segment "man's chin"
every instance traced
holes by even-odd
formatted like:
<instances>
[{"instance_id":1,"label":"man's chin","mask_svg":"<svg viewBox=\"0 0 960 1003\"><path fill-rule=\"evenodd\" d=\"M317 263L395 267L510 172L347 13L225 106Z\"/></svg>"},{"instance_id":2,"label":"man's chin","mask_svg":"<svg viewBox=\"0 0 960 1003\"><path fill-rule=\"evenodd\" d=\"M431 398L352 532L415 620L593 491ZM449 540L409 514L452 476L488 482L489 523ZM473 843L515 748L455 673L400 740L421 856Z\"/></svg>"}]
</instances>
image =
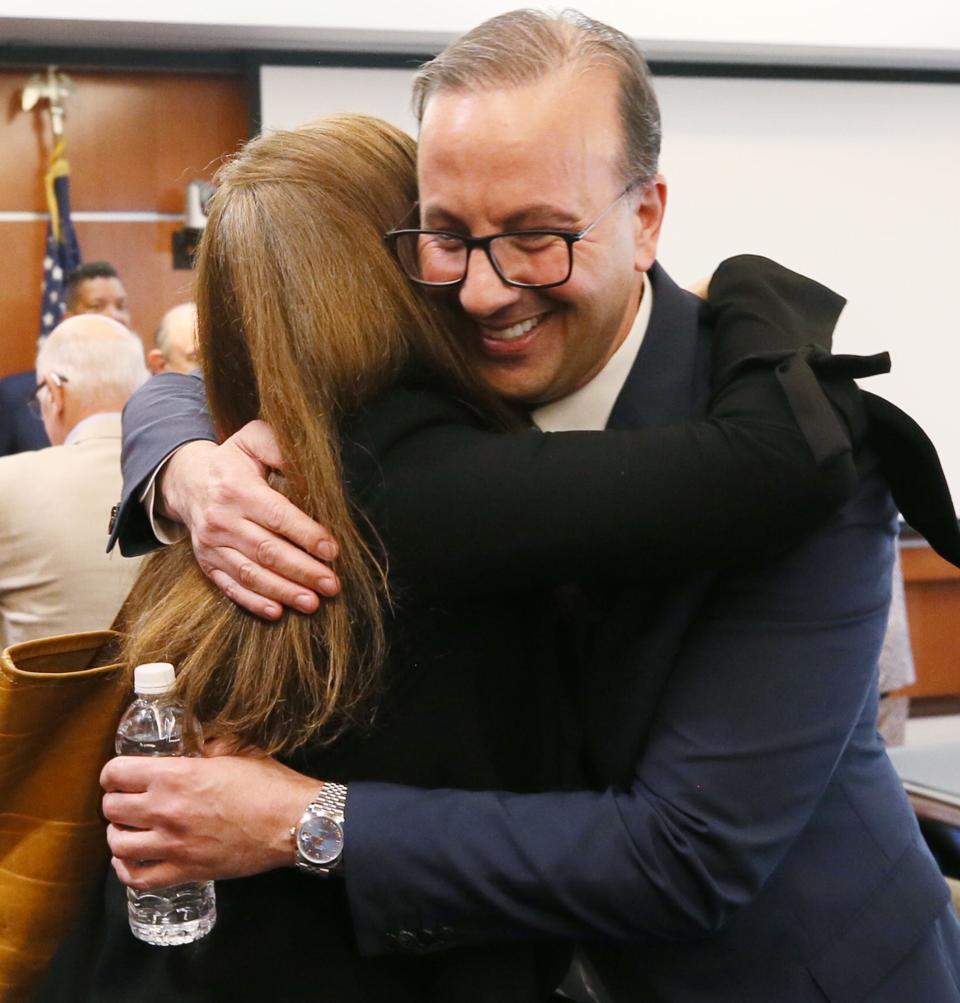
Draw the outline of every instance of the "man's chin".
<instances>
[{"instance_id":1,"label":"man's chin","mask_svg":"<svg viewBox=\"0 0 960 1003\"><path fill-rule=\"evenodd\" d=\"M557 396L550 393L550 381L541 374L531 371L531 367L521 359L506 357L495 361L488 358L478 359L477 370L480 377L495 394L504 400L525 407L533 407Z\"/></svg>"}]
</instances>

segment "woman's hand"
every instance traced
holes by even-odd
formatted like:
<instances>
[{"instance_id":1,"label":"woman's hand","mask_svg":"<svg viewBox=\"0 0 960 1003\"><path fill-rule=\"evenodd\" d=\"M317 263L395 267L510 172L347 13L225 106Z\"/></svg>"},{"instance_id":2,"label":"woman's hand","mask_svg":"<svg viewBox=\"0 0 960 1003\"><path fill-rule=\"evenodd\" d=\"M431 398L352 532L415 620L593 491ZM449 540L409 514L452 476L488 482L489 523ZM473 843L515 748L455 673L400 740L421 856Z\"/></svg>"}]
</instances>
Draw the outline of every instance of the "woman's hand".
<instances>
[{"instance_id":1,"label":"woman's hand","mask_svg":"<svg viewBox=\"0 0 960 1003\"><path fill-rule=\"evenodd\" d=\"M241 755L224 755L231 746L223 740L208 744L205 758L116 757L105 765L100 780L105 793L102 802L113 866L122 883L141 891L188 882L240 877L294 864L294 847L290 832L322 785L318 780L301 775L273 759L247 752Z\"/></svg>"}]
</instances>

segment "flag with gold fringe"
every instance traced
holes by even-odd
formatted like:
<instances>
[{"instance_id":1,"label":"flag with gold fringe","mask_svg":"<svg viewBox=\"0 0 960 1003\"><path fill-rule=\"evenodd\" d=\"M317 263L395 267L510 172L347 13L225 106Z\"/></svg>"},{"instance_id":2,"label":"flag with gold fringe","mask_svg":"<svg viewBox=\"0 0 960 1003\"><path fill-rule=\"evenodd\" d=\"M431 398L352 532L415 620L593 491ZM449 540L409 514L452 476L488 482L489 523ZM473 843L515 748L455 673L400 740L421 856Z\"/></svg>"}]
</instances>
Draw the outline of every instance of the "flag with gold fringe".
<instances>
[{"instance_id":1,"label":"flag with gold fringe","mask_svg":"<svg viewBox=\"0 0 960 1003\"><path fill-rule=\"evenodd\" d=\"M43 270L43 280L40 325L40 337L46 337L62 320L66 307L64 296L66 275L81 264L79 246L71 219L69 185L69 165L65 155L65 142L61 138L57 143L52 154L50 166L45 177L46 196L49 214Z\"/></svg>"}]
</instances>

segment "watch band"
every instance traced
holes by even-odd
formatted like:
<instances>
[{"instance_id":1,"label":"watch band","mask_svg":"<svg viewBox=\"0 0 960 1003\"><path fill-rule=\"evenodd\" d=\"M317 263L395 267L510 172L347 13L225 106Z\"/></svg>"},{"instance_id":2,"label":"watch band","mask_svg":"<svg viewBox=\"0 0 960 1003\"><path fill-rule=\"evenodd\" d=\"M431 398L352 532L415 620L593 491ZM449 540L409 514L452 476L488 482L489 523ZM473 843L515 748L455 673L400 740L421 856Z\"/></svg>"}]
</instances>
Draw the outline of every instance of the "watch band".
<instances>
[{"instance_id":1,"label":"watch band","mask_svg":"<svg viewBox=\"0 0 960 1003\"><path fill-rule=\"evenodd\" d=\"M344 813L346 801L347 789L345 785L333 782L325 782L317 796L307 808L318 808L325 814L342 824L344 820Z\"/></svg>"},{"instance_id":2,"label":"watch band","mask_svg":"<svg viewBox=\"0 0 960 1003\"><path fill-rule=\"evenodd\" d=\"M290 831L294 841L295 853L295 864L297 868L312 875L326 877L338 870L340 858L327 865L322 865L306 859L301 852L298 836L298 832L304 821L311 817L323 816L335 822L342 829L346 801L347 789L345 785L325 781L320 791L307 807L300 820Z\"/></svg>"}]
</instances>

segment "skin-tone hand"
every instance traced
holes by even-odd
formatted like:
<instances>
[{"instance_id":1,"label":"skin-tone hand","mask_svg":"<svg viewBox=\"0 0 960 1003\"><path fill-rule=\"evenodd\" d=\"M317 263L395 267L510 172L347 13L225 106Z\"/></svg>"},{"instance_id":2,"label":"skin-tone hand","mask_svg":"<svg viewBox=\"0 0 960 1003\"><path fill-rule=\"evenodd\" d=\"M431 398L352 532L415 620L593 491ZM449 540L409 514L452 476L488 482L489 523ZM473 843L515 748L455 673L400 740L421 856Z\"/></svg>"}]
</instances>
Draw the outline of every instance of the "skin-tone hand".
<instances>
[{"instance_id":1,"label":"skin-tone hand","mask_svg":"<svg viewBox=\"0 0 960 1003\"><path fill-rule=\"evenodd\" d=\"M290 831L322 787L321 781L299 774L268 757L255 754L229 755L230 744L219 741L208 743L204 758L117 757L108 762L101 774L103 815L108 819L107 837L113 866L121 882L141 891L188 882L242 877L294 864L294 846Z\"/></svg>"},{"instance_id":2,"label":"skin-tone hand","mask_svg":"<svg viewBox=\"0 0 960 1003\"><path fill-rule=\"evenodd\" d=\"M329 532L268 485L265 479L270 469L282 469L283 461L271 429L262 421L252 421L220 445L205 440L187 443L175 452L164 467L158 480L161 514L188 527L195 555L205 574L234 602L262 618L278 619L284 605L310 614L319 607L320 597L337 595L341 584L327 563L337 556L337 546Z\"/></svg>"}]
</instances>

